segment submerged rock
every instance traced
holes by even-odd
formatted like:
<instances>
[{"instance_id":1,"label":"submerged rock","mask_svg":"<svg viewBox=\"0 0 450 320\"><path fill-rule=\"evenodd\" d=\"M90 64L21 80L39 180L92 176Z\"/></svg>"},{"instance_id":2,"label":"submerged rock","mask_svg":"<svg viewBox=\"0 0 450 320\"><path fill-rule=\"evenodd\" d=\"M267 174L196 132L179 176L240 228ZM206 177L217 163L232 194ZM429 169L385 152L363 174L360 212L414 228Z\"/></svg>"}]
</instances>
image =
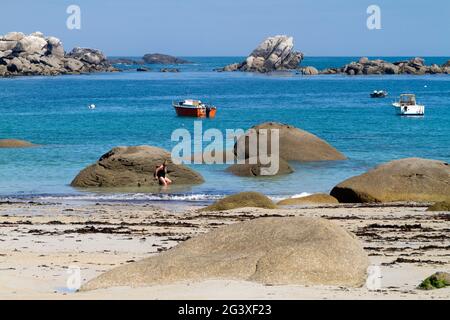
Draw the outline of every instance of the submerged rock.
<instances>
[{"instance_id":1,"label":"submerged rock","mask_svg":"<svg viewBox=\"0 0 450 320\"><path fill-rule=\"evenodd\" d=\"M337 199L327 194L319 193L315 194L313 194L308 196L295 198L290 198L282 200L281 201L276 204L278 205L294 205L315 204L337 204L339 203Z\"/></svg>"},{"instance_id":2,"label":"submerged rock","mask_svg":"<svg viewBox=\"0 0 450 320\"><path fill-rule=\"evenodd\" d=\"M266 176L283 175L293 173L294 171L287 161L279 157L278 162L278 170L275 172L269 172L272 164L263 165L258 159L246 159L246 164L234 164L227 168L227 171L237 176L248 177ZM261 170L265 169L265 171Z\"/></svg>"},{"instance_id":3,"label":"submerged rock","mask_svg":"<svg viewBox=\"0 0 450 320\"><path fill-rule=\"evenodd\" d=\"M117 147L105 154L94 164L89 166L80 172L70 184L75 187L107 187L111 188L130 187L154 187L159 185L159 181L155 180L153 175L157 166L161 165L164 161L168 161L168 175L175 185L192 185L204 183L202 176L193 170L183 165L176 165L171 160L171 154L167 151L160 148L148 146L132 146L130 147Z\"/></svg>"},{"instance_id":4,"label":"submerged rock","mask_svg":"<svg viewBox=\"0 0 450 320\"><path fill-rule=\"evenodd\" d=\"M325 141L308 132L289 125L273 122L268 122L250 128L255 130L258 140L262 138L261 134L267 132L268 152L271 155L271 137L270 130L275 129L279 130L279 154L281 158L287 161L299 161L303 162L316 161L322 161L345 160L345 156ZM246 159L250 157L249 150L250 135L248 132L245 136L241 137L235 145L235 155L243 154ZM265 134L263 139L266 139Z\"/></svg>"},{"instance_id":5,"label":"submerged rock","mask_svg":"<svg viewBox=\"0 0 450 320\"><path fill-rule=\"evenodd\" d=\"M12 32L0 38L0 76L41 75L55 75L71 73L79 73L116 71L106 59L102 52L97 50L81 48L76 48L66 56L62 42L57 38L51 36L46 38L41 32L36 32L26 36L22 33Z\"/></svg>"},{"instance_id":6,"label":"submerged rock","mask_svg":"<svg viewBox=\"0 0 450 320\"><path fill-rule=\"evenodd\" d=\"M242 192L237 194L231 195L224 198L207 207L202 209L202 211L222 211L234 209L238 208L251 207L256 207L261 208L272 209L276 208L275 204L266 196L261 193L257 192Z\"/></svg>"},{"instance_id":7,"label":"submerged rock","mask_svg":"<svg viewBox=\"0 0 450 320\"><path fill-rule=\"evenodd\" d=\"M121 286L139 287L173 283L183 281L201 281L213 279L253 281L269 285L328 285L354 287L361 287L365 282L369 260L359 240L334 222L320 218L302 217L278 217L276 218L262 218L228 225L190 239L167 251L143 260L115 268L91 280L81 288L82 291Z\"/></svg>"},{"instance_id":8,"label":"submerged rock","mask_svg":"<svg viewBox=\"0 0 450 320\"><path fill-rule=\"evenodd\" d=\"M159 70L161 71L159 72L168 73L177 73L181 71L177 68L163 68Z\"/></svg>"},{"instance_id":9,"label":"submerged rock","mask_svg":"<svg viewBox=\"0 0 450 320\"><path fill-rule=\"evenodd\" d=\"M250 54L244 62L232 64L224 67L221 71L236 71L259 72L269 72L281 70L292 70L297 69L300 63L303 59L303 54L294 50L294 44L293 37L289 37L285 35L278 35L276 36L267 38Z\"/></svg>"},{"instance_id":10,"label":"submerged rock","mask_svg":"<svg viewBox=\"0 0 450 320\"><path fill-rule=\"evenodd\" d=\"M152 53L154 54L148 54L144 55L143 59L145 63L150 64L187 64L192 63L186 60L168 55L156 53Z\"/></svg>"},{"instance_id":11,"label":"submerged rock","mask_svg":"<svg viewBox=\"0 0 450 320\"><path fill-rule=\"evenodd\" d=\"M22 140L12 139L0 139L0 148L23 148L36 146L36 145L30 142Z\"/></svg>"},{"instance_id":12,"label":"submerged rock","mask_svg":"<svg viewBox=\"0 0 450 320\"><path fill-rule=\"evenodd\" d=\"M441 161L417 158L409 158L392 161L381 165L361 175L345 180L333 188L330 194L339 200L339 202L350 203L410 201L421 202L425 202L446 201L450 200L450 167L448 163Z\"/></svg>"}]
</instances>

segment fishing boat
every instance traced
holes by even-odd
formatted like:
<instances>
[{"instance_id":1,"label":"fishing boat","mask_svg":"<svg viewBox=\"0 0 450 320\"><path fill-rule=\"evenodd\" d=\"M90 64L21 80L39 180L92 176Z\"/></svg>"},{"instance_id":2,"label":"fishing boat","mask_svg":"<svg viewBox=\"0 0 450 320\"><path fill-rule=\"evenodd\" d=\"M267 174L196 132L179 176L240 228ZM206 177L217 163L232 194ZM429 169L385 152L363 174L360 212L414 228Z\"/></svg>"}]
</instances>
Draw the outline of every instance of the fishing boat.
<instances>
[{"instance_id":1,"label":"fishing boat","mask_svg":"<svg viewBox=\"0 0 450 320\"><path fill-rule=\"evenodd\" d=\"M182 101L176 102L171 103L175 109L177 115L182 116L202 118L214 118L216 114L217 108L211 105L206 104L198 100L187 99Z\"/></svg>"},{"instance_id":2,"label":"fishing boat","mask_svg":"<svg viewBox=\"0 0 450 320\"><path fill-rule=\"evenodd\" d=\"M384 98L388 96L388 93L387 92L382 90L380 91L374 90L376 91L373 91L370 95L371 98Z\"/></svg>"},{"instance_id":3,"label":"fishing boat","mask_svg":"<svg viewBox=\"0 0 450 320\"><path fill-rule=\"evenodd\" d=\"M413 94L401 94L399 100L395 102L392 104L395 108L398 115L409 116L423 116L425 111L425 106L423 105L418 105L416 101L416 96Z\"/></svg>"}]
</instances>

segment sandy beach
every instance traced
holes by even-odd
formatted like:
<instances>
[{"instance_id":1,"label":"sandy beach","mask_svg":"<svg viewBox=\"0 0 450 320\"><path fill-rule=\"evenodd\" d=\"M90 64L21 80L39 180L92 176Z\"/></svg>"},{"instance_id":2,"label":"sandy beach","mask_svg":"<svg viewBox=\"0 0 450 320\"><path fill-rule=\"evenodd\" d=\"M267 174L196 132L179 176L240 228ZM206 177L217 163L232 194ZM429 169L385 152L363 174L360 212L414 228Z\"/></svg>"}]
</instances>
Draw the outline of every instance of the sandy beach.
<instances>
[{"instance_id":1,"label":"sandy beach","mask_svg":"<svg viewBox=\"0 0 450 320\"><path fill-rule=\"evenodd\" d=\"M0 206L0 299L234 299L450 299L450 288L428 291L418 290L417 286L423 279L437 271L448 271L450 264L449 214L441 212L426 212L426 206L416 204L368 205L336 205L283 208L271 210L251 208L237 209L224 212L198 212L198 207L166 206L162 203L155 205L120 203L84 204L24 202L2 202ZM199 282L188 282L139 288L122 287L84 292L75 292L67 287L70 272L79 268L82 284L105 271L124 264L130 263L168 249L180 242L223 225L265 216L315 216L332 220L353 233L360 239L369 255L372 269L379 270L376 289L315 286L267 286L252 282L216 279Z\"/></svg>"}]
</instances>

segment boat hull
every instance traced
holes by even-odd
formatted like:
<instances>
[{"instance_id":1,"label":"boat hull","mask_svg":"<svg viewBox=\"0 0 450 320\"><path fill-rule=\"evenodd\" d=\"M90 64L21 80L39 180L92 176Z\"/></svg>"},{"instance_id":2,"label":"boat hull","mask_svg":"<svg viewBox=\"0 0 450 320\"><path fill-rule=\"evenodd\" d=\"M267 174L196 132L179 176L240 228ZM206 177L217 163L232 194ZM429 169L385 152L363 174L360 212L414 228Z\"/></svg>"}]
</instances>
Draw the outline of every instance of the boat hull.
<instances>
[{"instance_id":1,"label":"boat hull","mask_svg":"<svg viewBox=\"0 0 450 320\"><path fill-rule=\"evenodd\" d=\"M425 106L419 105L405 106L401 106L396 103L392 105L396 108L395 109L397 114L403 116L423 116L425 112Z\"/></svg>"},{"instance_id":2,"label":"boat hull","mask_svg":"<svg viewBox=\"0 0 450 320\"><path fill-rule=\"evenodd\" d=\"M211 108L208 112L207 108L198 108L188 107L178 106L174 105L174 108L178 116L188 117L205 118L214 118L216 114L216 108Z\"/></svg>"},{"instance_id":3,"label":"boat hull","mask_svg":"<svg viewBox=\"0 0 450 320\"><path fill-rule=\"evenodd\" d=\"M191 108L176 106L174 106L176 113L179 116L190 117L205 118L206 116L206 109L202 108Z\"/></svg>"}]
</instances>

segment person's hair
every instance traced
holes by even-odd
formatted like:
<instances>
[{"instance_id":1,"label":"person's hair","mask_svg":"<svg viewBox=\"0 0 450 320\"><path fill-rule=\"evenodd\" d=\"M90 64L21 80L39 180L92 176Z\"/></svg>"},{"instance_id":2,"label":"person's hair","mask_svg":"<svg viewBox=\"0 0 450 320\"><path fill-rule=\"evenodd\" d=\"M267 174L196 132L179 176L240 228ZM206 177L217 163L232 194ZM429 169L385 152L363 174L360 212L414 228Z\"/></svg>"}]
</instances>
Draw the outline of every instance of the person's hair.
<instances>
[{"instance_id":1,"label":"person's hair","mask_svg":"<svg viewBox=\"0 0 450 320\"><path fill-rule=\"evenodd\" d=\"M165 160L164 161L162 165L165 166L167 166L167 162L169 161Z\"/></svg>"}]
</instances>

